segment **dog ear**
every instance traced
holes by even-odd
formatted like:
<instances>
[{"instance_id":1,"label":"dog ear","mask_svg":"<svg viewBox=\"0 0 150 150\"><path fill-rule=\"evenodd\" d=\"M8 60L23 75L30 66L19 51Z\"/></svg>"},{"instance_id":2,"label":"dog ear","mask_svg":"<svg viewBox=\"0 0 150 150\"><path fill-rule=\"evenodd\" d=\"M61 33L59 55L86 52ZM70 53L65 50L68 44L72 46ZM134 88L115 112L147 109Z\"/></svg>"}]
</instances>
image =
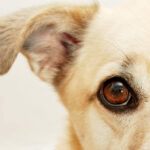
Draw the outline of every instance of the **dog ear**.
<instances>
[{"instance_id":1,"label":"dog ear","mask_svg":"<svg viewBox=\"0 0 150 150\"><path fill-rule=\"evenodd\" d=\"M33 72L37 75L43 80L47 82L51 82L54 77L58 74L63 67L67 65L74 54L75 51L80 48L85 30L88 26L89 22L92 18L94 14L97 10L97 6L63 6L59 7L60 6L46 10L31 20L28 24L24 33L25 40L22 53L27 57L28 61Z\"/></svg>"},{"instance_id":2,"label":"dog ear","mask_svg":"<svg viewBox=\"0 0 150 150\"><path fill-rule=\"evenodd\" d=\"M16 57L18 52L19 52L19 46L21 43L21 39L18 32L20 30L19 27L13 17L11 18L7 17L5 18L1 18L0 21L0 74L3 74L7 72L11 66L11 65L14 61ZM16 23L16 28L15 26Z\"/></svg>"},{"instance_id":3,"label":"dog ear","mask_svg":"<svg viewBox=\"0 0 150 150\"><path fill-rule=\"evenodd\" d=\"M97 5L89 6L77 6L67 5L65 6L45 7L33 9L25 10L11 16L0 19L0 74L4 74L8 71L15 59L20 50L27 58L31 68L33 72L39 76L42 79L49 82L59 70L61 68L66 65L73 54L81 45L83 35L90 21L98 9Z\"/></svg>"},{"instance_id":4,"label":"dog ear","mask_svg":"<svg viewBox=\"0 0 150 150\"><path fill-rule=\"evenodd\" d=\"M43 8L41 7L37 8L33 8L25 9L21 11L15 13L9 16L1 17L0 20L0 75L5 74L9 69L13 63L18 53L21 49L22 45L24 42L24 38L22 35L22 33L25 27L29 20L31 20L32 17L35 16L40 13Z\"/></svg>"}]
</instances>

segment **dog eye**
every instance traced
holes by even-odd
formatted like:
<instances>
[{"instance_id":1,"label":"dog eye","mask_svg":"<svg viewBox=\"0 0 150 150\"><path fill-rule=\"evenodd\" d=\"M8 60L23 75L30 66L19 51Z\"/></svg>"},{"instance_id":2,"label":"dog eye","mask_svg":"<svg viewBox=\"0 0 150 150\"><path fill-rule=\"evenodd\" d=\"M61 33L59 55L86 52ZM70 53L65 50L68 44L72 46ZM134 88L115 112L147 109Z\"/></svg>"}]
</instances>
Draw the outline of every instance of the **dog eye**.
<instances>
[{"instance_id":1,"label":"dog eye","mask_svg":"<svg viewBox=\"0 0 150 150\"><path fill-rule=\"evenodd\" d=\"M125 100L126 102L129 96L129 92L126 86L120 81L112 81L110 82L106 85L104 86L103 91L105 97L110 103L115 104L120 104L125 102Z\"/></svg>"},{"instance_id":2,"label":"dog eye","mask_svg":"<svg viewBox=\"0 0 150 150\"><path fill-rule=\"evenodd\" d=\"M107 108L111 110L118 111L123 111L128 109L135 108L137 105L137 99L135 98L135 94L131 87L129 86L125 80L119 77L114 77L104 82L100 88L100 90L98 92L98 98L103 105Z\"/></svg>"}]
</instances>

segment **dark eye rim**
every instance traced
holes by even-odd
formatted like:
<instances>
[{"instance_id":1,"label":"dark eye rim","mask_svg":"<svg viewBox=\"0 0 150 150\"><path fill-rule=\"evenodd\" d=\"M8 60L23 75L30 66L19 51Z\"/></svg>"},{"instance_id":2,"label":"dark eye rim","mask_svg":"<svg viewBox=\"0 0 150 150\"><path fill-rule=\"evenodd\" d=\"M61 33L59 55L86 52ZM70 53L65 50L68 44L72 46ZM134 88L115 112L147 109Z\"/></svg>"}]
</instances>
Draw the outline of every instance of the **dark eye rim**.
<instances>
[{"instance_id":1,"label":"dark eye rim","mask_svg":"<svg viewBox=\"0 0 150 150\"><path fill-rule=\"evenodd\" d=\"M102 103L100 104L103 104L105 108L109 109L110 111L117 112L123 112L131 110L134 110L138 105L138 100L135 92L134 91L129 85L125 79L119 76L116 76L109 78L103 81L103 83L101 84L97 93L98 100ZM119 81L123 83L126 87L128 89L129 93L127 100L123 103L119 104L115 104L108 101L105 97L103 93L104 93L104 87L109 83L113 81Z\"/></svg>"}]
</instances>

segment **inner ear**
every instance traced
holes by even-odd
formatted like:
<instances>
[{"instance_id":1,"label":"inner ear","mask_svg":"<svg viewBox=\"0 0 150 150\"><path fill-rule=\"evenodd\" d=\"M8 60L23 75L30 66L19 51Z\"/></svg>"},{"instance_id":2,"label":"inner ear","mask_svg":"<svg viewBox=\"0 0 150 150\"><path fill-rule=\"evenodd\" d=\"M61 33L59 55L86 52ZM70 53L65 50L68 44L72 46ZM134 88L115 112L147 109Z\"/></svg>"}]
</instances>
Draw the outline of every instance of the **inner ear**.
<instances>
[{"instance_id":1,"label":"inner ear","mask_svg":"<svg viewBox=\"0 0 150 150\"><path fill-rule=\"evenodd\" d=\"M77 48L77 45L78 47L80 42L79 39L76 38L69 34L64 32L64 34L63 32L60 36L59 34L60 37L59 38L63 46L70 52L76 49L73 48Z\"/></svg>"},{"instance_id":2,"label":"inner ear","mask_svg":"<svg viewBox=\"0 0 150 150\"><path fill-rule=\"evenodd\" d=\"M63 74L69 69L67 64L75 58L74 52L80 49L81 45L81 41L83 44L85 30L87 29L90 22L94 15L98 11L98 7L96 5L88 6L73 6L60 6L49 9L44 11L31 19L22 31L22 34L24 38L24 42L22 52L27 58L31 68L33 72L37 75L43 80L47 82L51 82L59 76Z\"/></svg>"},{"instance_id":3,"label":"inner ear","mask_svg":"<svg viewBox=\"0 0 150 150\"><path fill-rule=\"evenodd\" d=\"M42 79L47 80L47 75L51 75L54 69L56 70L59 66L59 68L64 66L68 62L70 57L72 56L74 51L79 48L80 44L80 40L78 39L74 36L66 32L59 32L52 26L43 26L45 27L40 27L40 28L29 35L23 46L23 52L27 57L29 61L29 63L33 71L41 77ZM45 77L46 75L46 79Z\"/></svg>"}]
</instances>

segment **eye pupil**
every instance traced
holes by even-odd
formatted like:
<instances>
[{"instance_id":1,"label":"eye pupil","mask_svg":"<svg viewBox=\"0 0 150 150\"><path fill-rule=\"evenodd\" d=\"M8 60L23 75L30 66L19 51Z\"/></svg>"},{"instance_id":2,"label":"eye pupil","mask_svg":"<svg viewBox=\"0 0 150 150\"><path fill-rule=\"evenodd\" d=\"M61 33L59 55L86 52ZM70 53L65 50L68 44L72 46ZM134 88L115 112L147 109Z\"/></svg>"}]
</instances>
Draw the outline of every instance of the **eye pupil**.
<instances>
[{"instance_id":1,"label":"eye pupil","mask_svg":"<svg viewBox=\"0 0 150 150\"><path fill-rule=\"evenodd\" d=\"M123 112L135 109L138 106L139 102L136 94L126 80L125 80L121 77L117 76L106 80L101 84L100 88L97 93L98 100L102 103L104 107L112 111L117 113L122 112Z\"/></svg>"},{"instance_id":2,"label":"eye pupil","mask_svg":"<svg viewBox=\"0 0 150 150\"><path fill-rule=\"evenodd\" d=\"M104 88L104 95L107 100L111 103L118 104L124 103L128 98L128 90L124 84L122 82L118 81L115 81L111 82L105 85Z\"/></svg>"},{"instance_id":3,"label":"eye pupil","mask_svg":"<svg viewBox=\"0 0 150 150\"><path fill-rule=\"evenodd\" d=\"M112 92L113 95L115 96L119 94L124 92L123 85L121 82L114 82L116 83L112 83L110 86L109 91Z\"/></svg>"}]
</instances>

